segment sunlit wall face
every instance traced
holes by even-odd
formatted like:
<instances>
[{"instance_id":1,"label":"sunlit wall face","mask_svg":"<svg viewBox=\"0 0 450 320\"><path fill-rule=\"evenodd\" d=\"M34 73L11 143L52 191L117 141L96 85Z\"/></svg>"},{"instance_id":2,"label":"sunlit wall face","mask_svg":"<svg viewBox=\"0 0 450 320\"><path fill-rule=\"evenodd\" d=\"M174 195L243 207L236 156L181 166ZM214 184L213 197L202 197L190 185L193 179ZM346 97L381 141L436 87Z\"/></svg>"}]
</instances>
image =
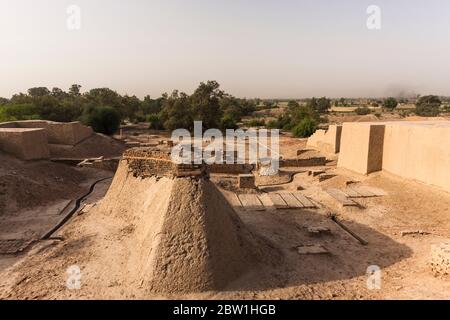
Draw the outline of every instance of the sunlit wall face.
<instances>
[{"instance_id":1,"label":"sunlit wall face","mask_svg":"<svg viewBox=\"0 0 450 320\"><path fill-rule=\"evenodd\" d=\"M213 79L218 81L226 91L241 97L281 98L320 96L342 97L379 96L421 93L449 95L450 71L450 2L446 0L342 0L338 1L320 0L313 1L291 0L164 0L159 1L129 0L0 0L0 96L9 97L13 94L34 86L60 87L66 89L73 83L80 83L84 88L109 87L121 93L158 96L163 92L175 89L190 92L202 81ZM371 4L379 8L380 28L370 28L369 21L376 12L367 10Z\"/></svg>"}]
</instances>

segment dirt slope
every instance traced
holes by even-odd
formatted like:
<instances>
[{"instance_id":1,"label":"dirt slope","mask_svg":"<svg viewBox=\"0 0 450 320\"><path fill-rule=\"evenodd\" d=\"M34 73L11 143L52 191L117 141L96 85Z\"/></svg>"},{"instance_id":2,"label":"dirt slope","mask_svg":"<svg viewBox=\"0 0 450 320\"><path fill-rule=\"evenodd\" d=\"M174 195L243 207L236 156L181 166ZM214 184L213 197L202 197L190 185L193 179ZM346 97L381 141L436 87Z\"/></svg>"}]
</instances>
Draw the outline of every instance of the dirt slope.
<instances>
[{"instance_id":1,"label":"dirt slope","mask_svg":"<svg viewBox=\"0 0 450 320\"><path fill-rule=\"evenodd\" d=\"M35 293L46 298L71 296L105 298L123 295L130 297L153 297L157 294L195 293L222 289L251 269L257 269L259 265L275 265L282 260L281 253L272 247L268 241L248 231L232 208L213 184L207 179L196 180L189 178L173 179L137 178L127 171L126 161L122 161L107 195L99 204L87 213L77 217L62 230L61 235L66 241L55 243L38 255L34 253L5 272L14 285L4 284L0 291L0 296L11 297L29 297ZM84 287L82 291L68 291L64 282L66 275L64 271L73 264L81 267ZM35 269L35 264L40 264L43 268ZM19 282L24 277L29 280Z\"/></svg>"}]
</instances>

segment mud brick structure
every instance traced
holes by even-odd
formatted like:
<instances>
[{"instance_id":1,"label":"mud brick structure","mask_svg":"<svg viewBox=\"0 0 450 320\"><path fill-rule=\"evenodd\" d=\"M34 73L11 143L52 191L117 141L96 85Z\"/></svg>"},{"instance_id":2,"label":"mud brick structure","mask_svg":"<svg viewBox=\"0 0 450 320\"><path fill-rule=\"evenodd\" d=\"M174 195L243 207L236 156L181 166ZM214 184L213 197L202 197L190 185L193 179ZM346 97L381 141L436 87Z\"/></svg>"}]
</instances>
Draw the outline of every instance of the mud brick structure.
<instances>
[{"instance_id":1,"label":"mud brick structure","mask_svg":"<svg viewBox=\"0 0 450 320\"><path fill-rule=\"evenodd\" d=\"M234 174L246 174L250 173L255 169L255 165L249 164L228 164L225 163L221 164L208 164L207 167L208 172L211 173Z\"/></svg>"},{"instance_id":2,"label":"mud brick structure","mask_svg":"<svg viewBox=\"0 0 450 320\"><path fill-rule=\"evenodd\" d=\"M1 123L0 128L40 128L45 129L46 133L47 133L48 143L53 144L71 145L75 145L87 138L93 135L93 130L89 127L85 126L79 122L74 122L64 123L40 120L30 120L28 121L18 121Z\"/></svg>"},{"instance_id":3,"label":"mud brick structure","mask_svg":"<svg viewBox=\"0 0 450 320\"><path fill-rule=\"evenodd\" d=\"M340 153L338 163L338 167L342 167L350 169L361 174L367 174L382 170L383 148L385 125L383 124L371 123L344 123L342 133Z\"/></svg>"},{"instance_id":4,"label":"mud brick structure","mask_svg":"<svg viewBox=\"0 0 450 320\"><path fill-rule=\"evenodd\" d=\"M36 160L49 158L50 153L47 141L47 135L45 129L19 128L0 128L0 149L4 151L12 154L18 158L24 160Z\"/></svg>"},{"instance_id":5,"label":"mud brick structure","mask_svg":"<svg viewBox=\"0 0 450 320\"><path fill-rule=\"evenodd\" d=\"M342 125L330 125L328 130L318 130L309 138L307 142L307 146L315 148L324 153L335 154L340 152L340 148L342 129Z\"/></svg>"},{"instance_id":6,"label":"mud brick structure","mask_svg":"<svg viewBox=\"0 0 450 320\"><path fill-rule=\"evenodd\" d=\"M206 168L204 164L177 164L172 161L169 151L163 150L157 150L149 148L135 148L124 151L123 160L127 162L130 169L135 177L141 177L143 178L155 176L160 177L200 177L206 175Z\"/></svg>"},{"instance_id":7,"label":"mud brick structure","mask_svg":"<svg viewBox=\"0 0 450 320\"><path fill-rule=\"evenodd\" d=\"M448 243L443 243L439 245L433 245L431 252L431 259L430 263L431 269L434 275L441 278L450 279L450 242L446 242Z\"/></svg>"},{"instance_id":8,"label":"mud brick structure","mask_svg":"<svg viewBox=\"0 0 450 320\"><path fill-rule=\"evenodd\" d=\"M27 121L17 121L0 123L0 128L1 132L0 139L0 150L10 153L23 160L27 160L48 159L54 148L59 148L67 146L74 146L93 135L93 130L89 127L83 125L79 122L62 123L39 120L31 120Z\"/></svg>"},{"instance_id":9,"label":"mud brick structure","mask_svg":"<svg viewBox=\"0 0 450 320\"><path fill-rule=\"evenodd\" d=\"M417 121L413 122L401 121L390 122L344 123L342 132L341 145L338 166L363 174L367 174L382 170L406 178L420 181L427 184L434 185L450 192L450 121Z\"/></svg>"},{"instance_id":10,"label":"mud brick structure","mask_svg":"<svg viewBox=\"0 0 450 320\"><path fill-rule=\"evenodd\" d=\"M325 166L326 164L326 157L309 157L311 158L291 159L284 159L280 160L280 167L304 167L321 166Z\"/></svg>"},{"instance_id":11,"label":"mud brick structure","mask_svg":"<svg viewBox=\"0 0 450 320\"><path fill-rule=\"evenodd\" d=\"M255 176L252 174L240 174L238 177L239 188L250 189L254 189L256 188L255 183Z\"/></svg>"}]
</instances>

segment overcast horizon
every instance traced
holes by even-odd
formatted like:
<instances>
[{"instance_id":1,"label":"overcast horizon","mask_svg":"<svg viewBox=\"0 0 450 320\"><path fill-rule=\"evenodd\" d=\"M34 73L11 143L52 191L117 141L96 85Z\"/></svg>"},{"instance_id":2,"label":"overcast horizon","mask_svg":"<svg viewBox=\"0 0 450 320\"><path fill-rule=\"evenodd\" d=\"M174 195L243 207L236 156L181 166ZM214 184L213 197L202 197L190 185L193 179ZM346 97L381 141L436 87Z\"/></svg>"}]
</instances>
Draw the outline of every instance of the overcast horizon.
<instances>
[{"instance_id":1,"label":"overcast horizon","mask_svg":"<svg viewBox=\"0 0 450 320\"><path fill-rule=\"evenodd\" d=\"M57 87L66 90L74 83L82 85L82 91L99 87L108 87L122 94L157 97L175 89L190 93L203 81L217 80L224 91L239 97L258 98L306 98L314 96L343 97L377 97L433 94L450 96L450 2L443 0L377 0L307 1L231 0L227 1L185 0L152 1L136 0L125 1L113 0L0 0L0 71L2 78L0 97L10 98L14 94L36 86ZM370 15L366 11L371 4L381 8L381 30L370 30L366 25ZM71 4L80 8L80 28L70 29L67 22L74 16L66 10Z\"/></svg>"}]
</instances>

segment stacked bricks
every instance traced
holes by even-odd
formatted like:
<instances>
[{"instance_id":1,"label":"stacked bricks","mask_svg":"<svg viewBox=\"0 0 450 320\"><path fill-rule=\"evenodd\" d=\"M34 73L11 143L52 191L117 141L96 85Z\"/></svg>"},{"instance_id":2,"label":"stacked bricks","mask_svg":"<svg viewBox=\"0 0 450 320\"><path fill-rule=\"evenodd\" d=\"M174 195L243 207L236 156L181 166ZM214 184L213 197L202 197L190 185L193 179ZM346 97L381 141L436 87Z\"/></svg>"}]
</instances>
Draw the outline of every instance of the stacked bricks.
<instances>
[{"instance_id":1,"label":"stacked bricks","mask_svg":"<svg viewBox=\"0 0 450 320\"><path fill-rule=\"evenodd\" d=\"M133 148L126 151L123 156L123 159L127 161L130 169L135 177L140 177L144 178L153 176L162 177L182 177L191 176L193 177L205 175L204 165L190 164L177 164L172 161L170 154L171 152L146 148Z\"/></svg>"},{"instance_id":2,"label":"stacked bricks","mask_svg":"<svg viewBox=\"0 0 450 320\"><path fill-rule=\"evenodd\" d=\"M312 158L296 159L286 159L280 160L280 167L300 167L325 166L326 164L326 157L310 157Z\"/></svg>"}]
</instances>

